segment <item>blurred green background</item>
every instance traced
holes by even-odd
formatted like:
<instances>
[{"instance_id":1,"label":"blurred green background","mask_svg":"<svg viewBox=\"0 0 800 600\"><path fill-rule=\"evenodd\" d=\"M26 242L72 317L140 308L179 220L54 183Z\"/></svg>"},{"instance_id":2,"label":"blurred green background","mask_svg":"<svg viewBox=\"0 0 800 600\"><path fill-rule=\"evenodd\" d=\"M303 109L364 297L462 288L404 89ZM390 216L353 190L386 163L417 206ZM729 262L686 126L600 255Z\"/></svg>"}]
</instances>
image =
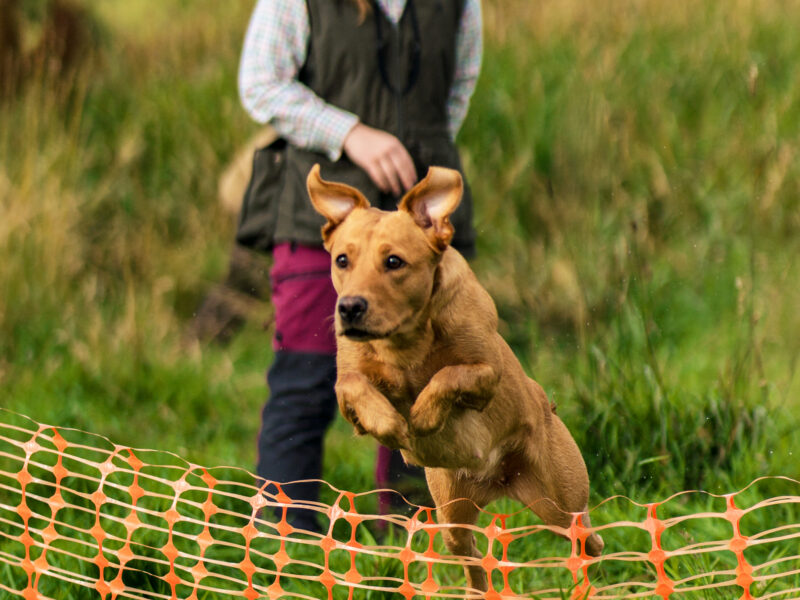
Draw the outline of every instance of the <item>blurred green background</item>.
<instances>
[{"instance_id":1,"label":"blurred green background","mask_svg":"<svg viewBox=\"0 0 800 600\"><path fill-rule=\"evenodd\" d=\"M688 488L733 493L763 474L800 478L796 449L800 440L800 160L800 3L789 0L597 0L508 0L484 4L486 53L480 82L459 141L477 204L479 255L473 266L497 302L503 333L527 369L545 388L584 452L592 483L592 505L616 493L651 503ZM224 277L234 233L233 220L217 201L218 178L237 151L257 130L238 103L235 74L251 0L0 0L0 405L52 425L80 428L128 446L172 451L199 465L253 468L260 408L266 396L264 373L270 359L269 308L256 310L230 345L186 343L193 316L208 290ZM373 489L374 441L355 437L340 418L327 438L324 476L333 486L354 491ZM732 552L668 563L672 578L736 566ZM678 545L730 536L729 526L708 521L669 530ZM753 563L773 562L772 573L793 569L785 561L797 553L790 541L747 550ZM779 506L772 512L753 513L748 532L799 522L797 510ZM631 519L632 505L612 500L593 514L595 524ZM687 495L672 502L682 515L722 507L705 496ZM549 544L521 544L521 559L569 551L555 537ZM798 491L786 482L769 480L752 489L750 500ZM632 567L602 563L602 577L625 581L647 578ZM84 590L52 582L48 592L60 598L81 598ZM609 531L606 551L630 550L631 538ZM4 567L1 576L25 586L22 572ZM508 513L522 508L505 500L489 508ZM524 510L514 518L519 526L536 520ZM782 587L760 581L755 593ZM389 573L397 566L376 564L376 572Z\"/></svg>"},{"instance_id":2,"label":"blurred green background","mask_svg":"<svg viewBox=\"0 0 800 600\"><path fill-rule=\"evenodd\" d=\"M796 449L800 416L800 60L800 2L776 0L601 0L597 2L506 0L484 5L486 51L482 75L459 142L476 199L480 254L473 267L498 304L503 333L529 371L545 388L584 452L595 501L617 493L648 502L687 488L731 493L764 473L800 478ZM252 2L199 0L77 0L74 47L86 50L60 64L34 59L41 48L52 0L5 2L22 24L15 57L31 67L22 76L6 65L0 121L0 405L46 423L96 432L124 445L174 451L194 463L252 468L270 348L263 314L255 314L229 346L185 343L185 333L206 290L224 276L235 227L216 197L219 174L257 127L239 105L235 82L239 53ZM340 419L328 439L324 477L335 486L356 491L372 489L373 441L359 438Z\"/></svg>"}]
</instances>

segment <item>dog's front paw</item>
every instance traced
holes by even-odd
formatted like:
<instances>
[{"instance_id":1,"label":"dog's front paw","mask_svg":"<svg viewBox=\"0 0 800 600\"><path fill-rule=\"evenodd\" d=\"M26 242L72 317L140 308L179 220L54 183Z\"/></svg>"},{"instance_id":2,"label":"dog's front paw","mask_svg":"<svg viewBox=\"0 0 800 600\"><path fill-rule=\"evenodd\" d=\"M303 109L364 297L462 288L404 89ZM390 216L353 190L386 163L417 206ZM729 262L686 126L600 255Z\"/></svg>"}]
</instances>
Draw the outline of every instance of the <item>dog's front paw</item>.
<instances>
[{"instance_id":1,"label":"dog's front paw","mask_svg":"<svg viewBox=\"0 0 800 600\"><path fill-rule=\"evenodd\" d=\"M398 414L389 418L385 418L375 423L374 437L383 445L392 449L406 449L410 448L408 423Z\"/></svg>"},{"instance_id":2,"label":"dog's front paw","mask_svg":"<svg viewBox=\"0 0 800 600\"><path fill-rule=\"evenodd\" d=\"M352 394L345 390L337 389L337 398L341 414L348 422L352 424L355 430L358 435L363 435L367 433L366 429L362 424L357 410L355 409Z\"/></svg>"},{"instance_id":3,"label":"dog's front paw","mask_svg":"<svg viewBox=\"0 0 800 600\"><path fill-rule=\"evenodd\" d=\"M410 420L412 430L415 436L423 437L431 435L440 430L444 423L445 416L444 413L437 404L418 401L411 407Z\"/></svg>"},{"instance_id":4,"label":"dog's front paw","mask_svg":"<svg viewBox=\"0 0 800 600\"><path fill-rule=\"evenodd\" d=\"M354 428L358 435L365 435L367 432L361 424L360 420L356 412L352 407L348 405L342 411L344 416L346 420L352 424Z\"/></svg>"}]
</instances>

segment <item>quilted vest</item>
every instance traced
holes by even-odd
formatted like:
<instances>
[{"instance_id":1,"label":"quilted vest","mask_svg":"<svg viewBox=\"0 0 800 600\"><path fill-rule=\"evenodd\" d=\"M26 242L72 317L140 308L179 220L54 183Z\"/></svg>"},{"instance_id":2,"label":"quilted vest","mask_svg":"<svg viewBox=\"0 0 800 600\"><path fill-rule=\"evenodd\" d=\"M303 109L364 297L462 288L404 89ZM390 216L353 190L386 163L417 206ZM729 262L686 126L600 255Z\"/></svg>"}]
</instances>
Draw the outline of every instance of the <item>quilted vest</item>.
<instances>
[{"instance_id":1,"label":"quilted vest","mask_svg":"<svg viewBox=\"0 0 800 600\"><path fill-rule=\"evenodd\" d=\"M307 0L311 30L306 62L300 71L300 80L328 103L356 114L364 124L393 133L405 146L413 159L419 179L425 176L429 166L446 166L463 172L458 152L448 130L447 101L455 70L455 44L464 0L409 0L399 23L392 24L374 1L372 10L361 23L353 0ZM323 154L288 145L285 149L277 205L273 208L269 226L273 228L271 243L290 241L312 245L321 244L320 229L325 220L313 210L306 189L306 177L312 166L319 162L323 179L347 183L363 192L372 205L385 210L393 210L400 199L383 193L372 183L367 174L344 155L337 161L331 161ZM453 246L468 257L473 255L475 235L472 223L472 202L467 181L461 206L451 218L455 231Z\"/></svg>"}]
</instances>

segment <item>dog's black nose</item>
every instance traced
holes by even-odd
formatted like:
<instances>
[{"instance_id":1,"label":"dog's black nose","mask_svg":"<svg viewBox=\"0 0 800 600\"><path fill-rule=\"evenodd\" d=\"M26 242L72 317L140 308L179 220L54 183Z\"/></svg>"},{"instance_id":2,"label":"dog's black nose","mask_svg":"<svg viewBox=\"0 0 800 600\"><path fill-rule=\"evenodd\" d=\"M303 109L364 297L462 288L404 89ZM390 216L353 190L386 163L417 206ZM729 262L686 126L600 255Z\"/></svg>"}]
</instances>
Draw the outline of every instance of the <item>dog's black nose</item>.
<instances>
[{"instance_id":1,"label":"dog's black nose","mask_svg":"<svg viewBox=\"0 0 800 600\"><path fill-rule=\"evenodd\" d=\"M356 324L363 316L367 310L368 304L365 298L358 296L346 296L340 298L338 302L338 311L342 321L348 324Z\"/></svg>"}]
</instances>

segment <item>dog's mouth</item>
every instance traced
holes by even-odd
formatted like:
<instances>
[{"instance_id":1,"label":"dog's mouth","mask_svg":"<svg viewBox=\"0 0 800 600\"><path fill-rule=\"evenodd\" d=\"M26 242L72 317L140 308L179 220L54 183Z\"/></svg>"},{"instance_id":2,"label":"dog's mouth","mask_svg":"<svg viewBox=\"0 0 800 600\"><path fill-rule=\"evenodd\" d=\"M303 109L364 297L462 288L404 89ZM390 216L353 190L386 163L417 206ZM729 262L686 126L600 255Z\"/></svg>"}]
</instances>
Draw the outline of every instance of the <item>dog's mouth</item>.
<instances>
[{"instance_id":1,"label":"dog's mouth","mask_svg":"<svg viewBox=\"0 0 800 600\"><path fill-rule=\"evenodd\" d=\"M335 327L337 336L344 337L352 341L367 342L365 341L381 340L391 338L402 328L404 321L401 319L394 321L388 321L385 319L359 319L355 322L347 322L337 316Z\"/></svg>"},{"instance_id":2,"label":"dog's mouth","mask_svg":"<svg viewBox=\"0 0 800 600\"><path fill-rule=\"evenodd\" d=\"M344 327L339 334L353 341L367 341L385 339L392 337L399 330L399 325L398 325L384 331L380 331L373 329L369 329L361 327L353 326Z\"/></svg>"},{"instance_id":3,"label":"dog's mouth","mask_svg":"<svg viewBox=\"0 0 800 600\"><path fill-rule=\"evenodd\" d=\"M368 341L387 337L383 334L353 327L350 327L343 330L341 334L342 335L347 338L354 341Z\"/></svg>"}]
</instances>

